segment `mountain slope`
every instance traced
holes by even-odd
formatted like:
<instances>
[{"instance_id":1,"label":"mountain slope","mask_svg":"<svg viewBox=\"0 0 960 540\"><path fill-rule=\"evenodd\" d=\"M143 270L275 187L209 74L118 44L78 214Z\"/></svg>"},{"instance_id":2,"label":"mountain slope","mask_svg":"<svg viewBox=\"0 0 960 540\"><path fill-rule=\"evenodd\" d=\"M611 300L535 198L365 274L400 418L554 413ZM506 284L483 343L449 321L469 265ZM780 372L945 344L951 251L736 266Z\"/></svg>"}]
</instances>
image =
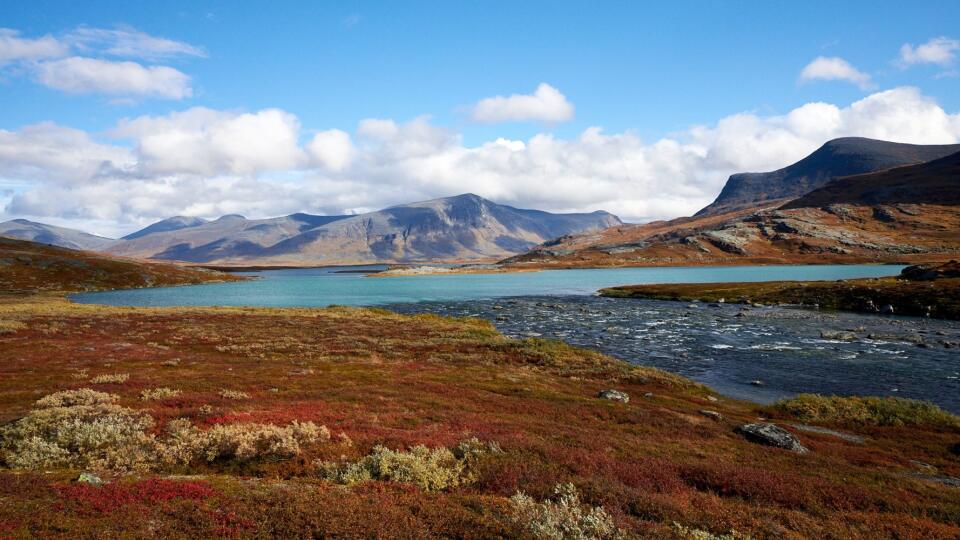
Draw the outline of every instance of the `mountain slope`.
<instances>
[{"instance_id":1,"label":"mountain slope","mask_svg":"<svg viewBox=\"0 0 960 540\"><path fill-rule=\"evenodd\" d=\"M267 219L251 220L239 215L226 215L218 219L193 226L154 232L116 243L109 248L110 253L141 258L149 258L195 262L207 262L243 256L255 256L271 245L321 225L341 219L347 216L317 216L306 214L294 214L287 216Z\"/></svg>"},{"instance_id":2,"label":"mountain slope","mask_svg":"<svg viewBox=\"0 0 960 540\"><path fill-rule=\"evenodd\" d=\"M75 250L9 238L0 238L0 293L17 293L47 291L84 291L108 289L165 286L225 281L237 281L243 278L228 274L196 268L185 268L166 263L138 261L105 256L97 253Z\"/></svg>"},{"instance_id":3,"label":"mountain slope","mask_svg":"<svg viewBox=\"0 0 960 540\"><path fill-rule=\"evenodd\" d=\"M52 245L71 249L90 250L104 250L116 241L112 239L98 236L72 229L35 222L24 219L14 219L0 224L0 236Z\"/></svg>"},{"instance_id":4,"label":"mountain slope","mask_svg":"<svg viewBox=\"0 0 960 540\"><path fill-rule=\"evenodd\" d=\"M621 223L618 218L605 212L582 214L555 214L500 205L471 194L396 206L375 212L353 216L314 216L302 214L263 220L248 220L242 216L226 216L214 221L174 230L153 232L114 244L108 249L112 253L138 257L212 264L299 265L438 261L489 260L513 255L557 236L599 230Z\"/></svg>"},{"instance_id":5,"label":"mountain slope","mask_svg":"<svg viewBox=\"0 0 960 540\"><path fill-rule=\"evenodd\" d=\"M179 216L168 218L150 225L140 230L123 237L124 240L131 240L155 233L173 231L198 226L207 223L207 220L195 217Z\"/></svg>"},{"instance_id":6,"label":"mountain slope","mask_svg":"<svg viewBox=\"0 0 960 540\"><path fill-rule=\"evenodd\" d=\"M960 205L960 151L946 157L917 165L900 167L879 172L838 178L824 186L786 204L783 209L826 206L832 204L888 204L895 203L918 204Z\"/></svg>"},{"instance_id":7,"label":"mountain slope","mask_svg":"<svg viewBox=\"0 0 960 540\"><path fill-rule=\"evenodd\" d=\"M943 261L960 256L960 152L931 162L866 174L837 178L825 186L780 207L770 205L635 226L619 226L594 234L563 239L506 261L507 265L548 267L669 265L674 264L821 263L925 261Z\"/></svg>"},{"instance_id":8,"label":"mountain slope","mask_svg":"<svg viewBox=\"0 0 960 540\"><path fill-rule=\"evenodd\" d=\"M765 173L741 173L732 175L717 198L712 204L697 212L696 216L713 215L779 200L798 197L826 184L836 177L861 174L933 160L960 151L960 145L913 145L862 138L851 137L831 140L805 158L785 168Z\"/></svg>"}]
</instances>

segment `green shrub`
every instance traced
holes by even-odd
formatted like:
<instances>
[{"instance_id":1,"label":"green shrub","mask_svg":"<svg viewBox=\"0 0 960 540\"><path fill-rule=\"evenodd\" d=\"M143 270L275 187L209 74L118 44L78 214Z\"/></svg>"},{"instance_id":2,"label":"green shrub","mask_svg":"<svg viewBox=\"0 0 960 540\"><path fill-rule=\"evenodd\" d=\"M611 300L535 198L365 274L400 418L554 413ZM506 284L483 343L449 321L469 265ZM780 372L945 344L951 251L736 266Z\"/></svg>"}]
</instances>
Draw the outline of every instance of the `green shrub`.
<instances>
[{"instance_id":1,"label":"green shrub","mask_svg":"<svg viewBox=\"0 0 960 540\"><path fill-rule=\"evenodd\" d=\"M318 463L322 476L338 483L349 485L372 480L390 481L413 484L426 491L438 491L471 483L476 480L476 466L479 459L488 452L500 452L499 447L494 443L485 445L475 438L461 443L452 450L445 448L430 449L422 445L416 446L407 451L397 451L381 446L375 447L371 453L355 463L346 464L342 466L330 463Z\"/></svg>"},{"instance_id":2,"label":"green shrub","mask_svg":"<svg viewBox=\"0 0 960 540\"><path fill-rule=\"evenodd\" d=\"M0 459L11 468L34 469L79 468L125 472L155 470L166 466L190 464L197 461L271 459L285 459L299 455L305 445L329 440L330 436L326 427L295 421L287 426L252 424L217 425L203 432L184 419L170 421L165 436L157 437L147 432L154 426L154 419L147 413L113 404L117 396L85 389L54 393L37 401L36 407L24 417L0 428Z\"/></svg>"},{"instance_id":3,"label":"green shrub","mask_svg":"<svg viewBox=\"0 0 960 540\"><path fill-rule=\"evenodd\" d=\"M70 467L127 471L148 469L155 459L157 446L154 437L144 432L154 425L151 416L131 409L111 404L98 404L34 409L25 417L0 429L5 462L12 468L31 469L60 468Z\"/></svg>"},{"instance_id":4,"label":"green shrub","mask_svg":"<svg viewBox=\"0 0 960 540\"><path fill-rule=\"evenodd\" d=\"M817 422L832 422L865 425L895 426L904 425L923 425L941 427L960 428L960 417L945 411L930 402L891 397L853 397L823 396L815 394L801 394L796 397L779 401L773 405L773 409L778 412L786 413L802 421Z\"/></svg>"},{"instance_id":5,"label":"green shrub","mask_svg":"<svg viewBox=\"0 0 960 540\"><path fill-rule=\"evenodd\" d=\"M611 516L601 507L592 507L581 504L577 490L573 484L560 484L555 487L555 499L539 502L521 492L510 498L512 510L512 519L535 538L545 540L600 540L625 538L624 533L617 528Z\"/></svg>"}]
</instances>

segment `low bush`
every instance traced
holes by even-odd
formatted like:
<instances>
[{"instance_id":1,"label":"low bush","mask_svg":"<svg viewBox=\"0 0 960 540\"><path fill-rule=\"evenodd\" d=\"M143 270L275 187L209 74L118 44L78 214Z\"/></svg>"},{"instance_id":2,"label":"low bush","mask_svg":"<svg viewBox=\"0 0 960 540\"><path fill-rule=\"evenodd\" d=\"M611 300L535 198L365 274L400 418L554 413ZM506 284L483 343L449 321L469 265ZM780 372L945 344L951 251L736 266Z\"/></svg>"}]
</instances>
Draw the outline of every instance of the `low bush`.
<instances>
[{"instance_id":1,"label":"low bush","mask_svg":"<svg viewBox=\"0 0 960 540\"><path fill-rule=\"evenodd\" d=\"M685 540L750 540L751 536L732 531L728 533L720 534L714 534L708 531L691 527L685 526L675 522L672 526L672 530L676 535Z\"/></svg>"},{"instance_id":2,"label":"low bush","mask_svg":"<svg viewBox=\"0 0 960 540\"><path fill-rule=\"evenodd\" d=\"M34 409L25 417L0 429L0 438L5 461L9 467L22 469L77 468L106 469L125 471L150 469L156 455L156 440L144 431L153 426L153 420L149 415L113 404L96 404Z\"/></svg>"},{"instance_id":3,"label":"low bush","mask_svg":"<svg viewBox=\"0 0 960 540\"><path fill-rule=\"evenodd\" d=\"M226 399L239 400L249 399L252 397L248 393L240 391L224 389L219 392L220 396Z\"/></svg>"},{"instance_id":4,"label":"low bush","mask_svg":"<svg viewBox=\"0 0 960 540\"><path fill-rule=\"evenodd\" d=\"M62 391L43 397L35 403L35 408L40 408L69 407L81 405L98 405L111 404L117 401L119 397L115 395L86 388Z\"/></svg>"},{"instance_id":5,"label":"low bush","mask_svg":"<svg viewBox=\"0 0 960 540\"><path fill-rule=\"evenodd\" d=\"M317 426L311 422L302 423L295 421L287 426L282 426L246 423L239 424L217 425L207 430L202 431L194 427L186 420L172 421L168 426L169 435L161 449L163 461L172 464L188 464L198 461L210 462L223 459L246 461L257 459L285 459L299 455L304 445L329 441L331 435L325 426Z\"/></svg>"},{"instance_id":6,"label":"low bush","mask_svg":"<svg viewBox=\"0 0 960 540\"><path fill-rule=\"evenodd\" d=\"M11 468L31 469L80 468L123 472L154 470L165 466L184 465L200 461L230 460L245 461L256 459L280 460L300 455L305 445L327 441L330 437L327 427L295 421L287 426L248 423L242 424L218 425L202 432L185 419L170 421L167 426L167 433L159 438L147 432L154 426L154 420L149 414L114 404L116 396L86 389L57 392L39 400L36 407L24 417L0 428L0 459Z\"/></svg>"},{"instance_id":7,"label":"low bush","mask_svg":"<svg viewBox=\"0 0 960 540\"><path fill-rule=\"evenodd\" d=\"M179 396L181 392L178 390L162 387L157 388L143 390L140 395L141 400L148 401L162 400Z\"/></svg>"},{"instance_id":8,"label":"low bush","mask_svg":"<svg viewBox=\"0 0 960 540\"><path fill-rule=\"evenodd\" d=\"M26 329L27 325L24 323L19 321L11 320L0 319L0 335L11 333L15 333L16 331Z\"/></svg>"},{"instance_id":9,"label":"low bush","mask_svg":"<svg viewBox=\"0 0 960 540\"><path fill-rule=\"evenodd\" d=\"M922 425L938 427L960 428L960 416L954 415L929 402L893 397L855 397L823 396L815 394L801 394L796 397L779 401L771 407L775 412L784 413L803 421L814 422L831 422L861 425L895 426L908 425Z\"/></svg>"},{"instance_id":10,"label":"low bush","mask_svg":"<svg viewBox=\"0 0 960 540\"><path fill-rule=\"evenodd\" d=\"M496 443L484 444L476 439L461 442L455 449L441 448L430 449L420 444L407 451L397 451L381 446L375 447L371 453L360 460L343 466L326 462L318 463L322 476L339 483L349 485L372 480L380 480L413 484L426 491L438 491L474 482L477 477L476 467L479 459L488 452L501 452Z\"/></svg>"},{"instance_id":11,"label":"low bush","mask_svg":"<svg viewBox=\"0 0 960 540\"><path fill-rule=\"evenodd\" d=\"M555 499L539 502L521 492L510 498L512 510L512 519L535 538L545 540L601 540L626 538L625 534L616 526L612 517L601 507L592 507L582 504L575 486L571 484L560 484L555 487Z\"/></svg>"},{"instance_id":12,"label":"low bush","mask_svg":"<svg viewBox=\"0 0 960 540\"><path fill-rule=\"evenodd\" d=\"M118 384L126 382L129 378L129 374L124 373L122 374L108 374L98 375L89 381L93 384L105 384L114 383Z\"/></svg>"}]
</instances>

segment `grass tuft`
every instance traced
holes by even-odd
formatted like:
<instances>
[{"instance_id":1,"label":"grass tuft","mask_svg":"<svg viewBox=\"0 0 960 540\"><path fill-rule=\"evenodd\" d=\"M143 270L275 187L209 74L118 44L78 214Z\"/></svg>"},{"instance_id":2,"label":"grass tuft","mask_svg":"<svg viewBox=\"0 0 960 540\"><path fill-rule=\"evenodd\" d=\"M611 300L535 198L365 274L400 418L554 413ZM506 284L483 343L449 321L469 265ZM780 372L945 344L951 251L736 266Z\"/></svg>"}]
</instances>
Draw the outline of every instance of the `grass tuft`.
<instances>
[{"instance_id":1,"label":"grass tuft","mask_svg":"<svg viewBox=\"0 0 960 540\"><path fill-rule=\"evenodd\" d=\"M779 401L772 406L773 411L784 413L803 421L812 422L832 422L857 425L898 426L920 426L960 428L960 417L945 411L933 403L911 399L891 397L857 397L823 396L816 394L801 394L795 397Z\"/></svg>"}]
</instances>

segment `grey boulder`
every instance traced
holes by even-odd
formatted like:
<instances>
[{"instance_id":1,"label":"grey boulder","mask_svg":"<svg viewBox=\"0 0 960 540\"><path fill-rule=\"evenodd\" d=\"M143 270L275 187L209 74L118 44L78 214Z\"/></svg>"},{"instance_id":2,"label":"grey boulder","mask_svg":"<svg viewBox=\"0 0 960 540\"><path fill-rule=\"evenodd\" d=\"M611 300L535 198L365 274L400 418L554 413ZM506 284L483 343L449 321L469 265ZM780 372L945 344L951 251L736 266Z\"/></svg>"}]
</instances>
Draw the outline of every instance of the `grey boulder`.
<instances>
[{"instance_id":1,"label":"grey boulder","mask_svg":"<svg viewBox=\"0 0 960 540\"><path fill-rule=\"evenodd\" d=\"M760 444L786 449L801 454L807 453L809 450L801 444L799 440L791 433L771 423L752 423L739 426L735 431L751 441Z\"/></svg>"}]
</instances>

